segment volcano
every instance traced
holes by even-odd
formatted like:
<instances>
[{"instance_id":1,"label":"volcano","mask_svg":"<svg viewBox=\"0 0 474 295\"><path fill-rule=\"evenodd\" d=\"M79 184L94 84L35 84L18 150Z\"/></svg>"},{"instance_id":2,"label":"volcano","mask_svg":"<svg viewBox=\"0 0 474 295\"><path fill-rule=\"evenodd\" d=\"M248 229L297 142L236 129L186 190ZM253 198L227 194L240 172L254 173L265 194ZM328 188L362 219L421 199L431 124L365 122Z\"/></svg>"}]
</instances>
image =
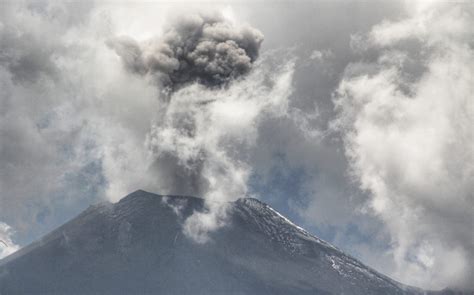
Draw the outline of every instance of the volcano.
<instances>
[{"instance_id":1,"label":"volcano","mask_svg":"<svg viewBox=\"0 0 474 295\"><path fill-rule=\"evenodd\" d=\"M0 294L233 294L423 294L420 290L403 285L379 273L294 224L269 206L255 199L246 198L228 203L228 224L210 234L210 240L205 243L197 243L183 234L182 227L183 221L194 212L205 210L204 199L180 196L163 196L141 191L136 191L115 204L103 203L92 206L75 218L39 240L0 261Z\"/></svg>"}]
</instances>

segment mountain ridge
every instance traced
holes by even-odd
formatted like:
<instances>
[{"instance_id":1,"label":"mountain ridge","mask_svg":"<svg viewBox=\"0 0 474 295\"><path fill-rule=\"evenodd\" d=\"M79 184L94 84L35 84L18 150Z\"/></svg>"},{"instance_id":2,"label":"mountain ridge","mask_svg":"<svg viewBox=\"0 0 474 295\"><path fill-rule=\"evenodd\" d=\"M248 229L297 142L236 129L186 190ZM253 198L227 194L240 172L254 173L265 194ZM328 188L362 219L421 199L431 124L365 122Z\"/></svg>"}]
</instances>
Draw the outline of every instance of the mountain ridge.
<instances>
[{"instance_id":1,"label":"mountain ridge","mask_svg":"<svg viewBox=\"0 0 474 295\"><path fill-rule=\"evenodd\" d=\"M230 224L211 233L211 241L205 244L196 243L182 234L182 221L196 211L205 210L204 199L188 196L163 196L139 190L128 195L115 204L104 202L91 206L76 217L37 241L0 261L0 294L20 294L36 292L66 294L119 294L142 293L181 294L424 294L421 290L401 284L366 266L361 262L296 225L265 203L253 198L243 198L229 203L228 215ZM179 208L181 216L175 211Z\"/></svg>"}]
</instances>

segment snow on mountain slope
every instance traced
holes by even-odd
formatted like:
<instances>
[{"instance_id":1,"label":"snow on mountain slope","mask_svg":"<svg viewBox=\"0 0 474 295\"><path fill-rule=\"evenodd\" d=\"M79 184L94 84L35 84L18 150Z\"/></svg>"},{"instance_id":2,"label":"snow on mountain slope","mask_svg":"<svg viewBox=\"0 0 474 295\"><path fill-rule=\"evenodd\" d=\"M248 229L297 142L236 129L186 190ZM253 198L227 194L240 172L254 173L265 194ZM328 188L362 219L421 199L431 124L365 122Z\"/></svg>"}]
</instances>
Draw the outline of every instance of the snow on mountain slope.
<instances>
[{"instance_id":1,"label":"snow on mountain slope","mask_svg":"<svg viewBox=\"0 0 474 295\"><path fill-rule=\"evenodd\" d=\"M191 197L171 196L165 197L138 190L115 204L103 203L89 208L77 217L38 241L0 261L0 294L212 294L417 294L422 294L419 290L404 286L380 274L297 226L267 205L255 199L240 199L228 205L229 224L211 234L211 241L204 244L197 244L182 234L182 221L194 211L204 210L204 203L202 199Z\"/></svg>"}]
</instances>

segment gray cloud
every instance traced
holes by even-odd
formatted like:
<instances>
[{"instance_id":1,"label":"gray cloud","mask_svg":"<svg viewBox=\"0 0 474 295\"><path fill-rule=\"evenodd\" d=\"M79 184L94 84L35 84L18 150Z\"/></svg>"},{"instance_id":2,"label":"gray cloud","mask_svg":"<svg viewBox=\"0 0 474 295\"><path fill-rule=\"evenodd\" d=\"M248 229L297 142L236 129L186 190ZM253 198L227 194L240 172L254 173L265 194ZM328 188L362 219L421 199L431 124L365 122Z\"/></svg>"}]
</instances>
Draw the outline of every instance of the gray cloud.
<instances>
[{"instance_id":1,"label":"gray cloud","mask_svg":"<svg viewBox=\"0 0 474 295\"><path fill-rule=\"evenodd\" d=\"M237 26L217 15L200 15L196 14L180 18L168 26L163 36L156 40L140 43L129 37L120 37L109 40L107 44L121 56L127 69L141 75L150 75L157 79L159 83L173 90L191 82L197 82L209 86L219 86L230 80L248 72L258 56L260 46L263 40L263 35L257 30L247 25Z\"/></svg>"},{"instance_id":2,"label":"gray cloud","mask_svg":"<svg viewBox=\"0 0 474 295\"><path fill-rule=\"evenodd\" d=\"M129 167L132 161L141 166L141 160L147 156L144 141L152 119L150 110L156 102L156 89L122 71L122 65L114 59L113 53L103 45L110 25L105 17L98 15L97 8L90 4L33 1L3 2L0 17L0 136L0 220L14 229L11 239L21 244L29 242L64 222L89 204L105 197L115 199L134 189L151 186L138 184L136 174L141 174L139 179L146 181L146 166L139 172ZM118 144L124 137L128 139L126 143ZM103 77L99 82L95 76ZM132 101L128 97L139 97Z\"/></svg>"},{"instance_id":3,"label":"gray cloud","mask_svg":"<svg viewBox=\"0 0 474 295\"><path fill-rule=\"evenodd\" d=\"M468 43L473 33L472 6L460 4L450 5L439 3L418 3L413 7L407 7L407 17L394 22L383 22L375 27L364 37L368 46L379 53L378 59L371 63L360 63L348 68L335 96L335 101L339 115L335 123L344 134L345 148L353 177L358 181L361 189L368 191L370 196L364 211L381 220L389 233L391 242L388 255L393 261L392 276L402 281L427 288L442 288L448 286L463 288L473 288L472 276L474 269L474 237L472 233L474 197L472 191L474 183L472 119L474 115L472 106L474 53ZM420 55L416 47L422 48L424 53Z\"/></svg>"}]
</instances>

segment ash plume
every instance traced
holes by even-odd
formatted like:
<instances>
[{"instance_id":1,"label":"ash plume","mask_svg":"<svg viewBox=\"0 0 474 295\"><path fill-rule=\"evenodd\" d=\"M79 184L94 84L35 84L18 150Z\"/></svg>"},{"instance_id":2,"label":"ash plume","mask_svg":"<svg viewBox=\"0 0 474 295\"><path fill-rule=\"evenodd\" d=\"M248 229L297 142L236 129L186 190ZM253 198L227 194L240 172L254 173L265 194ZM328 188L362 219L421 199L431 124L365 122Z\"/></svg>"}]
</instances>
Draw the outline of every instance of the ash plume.
<instances>
[{"instance_id":1,"label":"ash plume","mask_svg":"<svg viewBox=\"0 0 474 295\"><path fill-rule=\"evenodd\" d=\"M286 109L293 66L287 61L271 70L270 63L256 62L263 36L259 31L247 25L236 25L219 16L192 15L181 18L172 23L160 38L141 43L125 36L109 40L108 44L121 58L125 68L130 72L146 78L157 85L162 94L155 118L147 136L146 145L152 157L150 172L156 178L158 190L164 194L193 195L206 198L206 212L194 214L185 220L183 226L184 234L200 244L209 240L209 233L227 224L225 202L247 196L247 182L251 173L251 166L248 162L248 152L256 143L259 122L263 116L284 116Z\"/></svg>"},{"instance_id":2,"label":"ash plume","mask_svg":"<svg viewBox=\"0 0 474 295\"><path fill-rule=\"evenodd\" d=\"M217 14L191 14L179 18L169 23L160 37L143 42L139 42L129 37L123 36L110 39L107 43L121 58L124 66L129 72L148 78L157 84L164 97L148 138L148 147L154 159L150 169L159 180L161 191L174 194L206 196L210 191L209 175L205 177L210 162L216 163L222 161L221 148L211 148L202 144L202 140L206 135L200 124L209 114L213 94L189 86L196 84L204 90L214 91L218 90L227 91L221 86L229 86L231 81L248 74L257 58L263 38L262 33L248 25L234 24ZM208 126L207 130L213 130L217 126Z\"/></svg>"},{"instance_id":3,"label":"ash plume","mask_svg":"<svg viewBox=\"0 0 474 295\"><path fill-rule=\"evenodd\" d=\"M129 37L119 37L109 40L108 44L123 60L125 67L131 72L152 77L167 90L171 92L184 85L195 82L211 87L220 86L241 75L249 72L258 55L260 46L263 40L263 36L261 32L247 25L237 26L216 15L211 16L205 15L194 15L181 18L169 25L161 39L141 43Z\"/></svg>"}]
</instances>

